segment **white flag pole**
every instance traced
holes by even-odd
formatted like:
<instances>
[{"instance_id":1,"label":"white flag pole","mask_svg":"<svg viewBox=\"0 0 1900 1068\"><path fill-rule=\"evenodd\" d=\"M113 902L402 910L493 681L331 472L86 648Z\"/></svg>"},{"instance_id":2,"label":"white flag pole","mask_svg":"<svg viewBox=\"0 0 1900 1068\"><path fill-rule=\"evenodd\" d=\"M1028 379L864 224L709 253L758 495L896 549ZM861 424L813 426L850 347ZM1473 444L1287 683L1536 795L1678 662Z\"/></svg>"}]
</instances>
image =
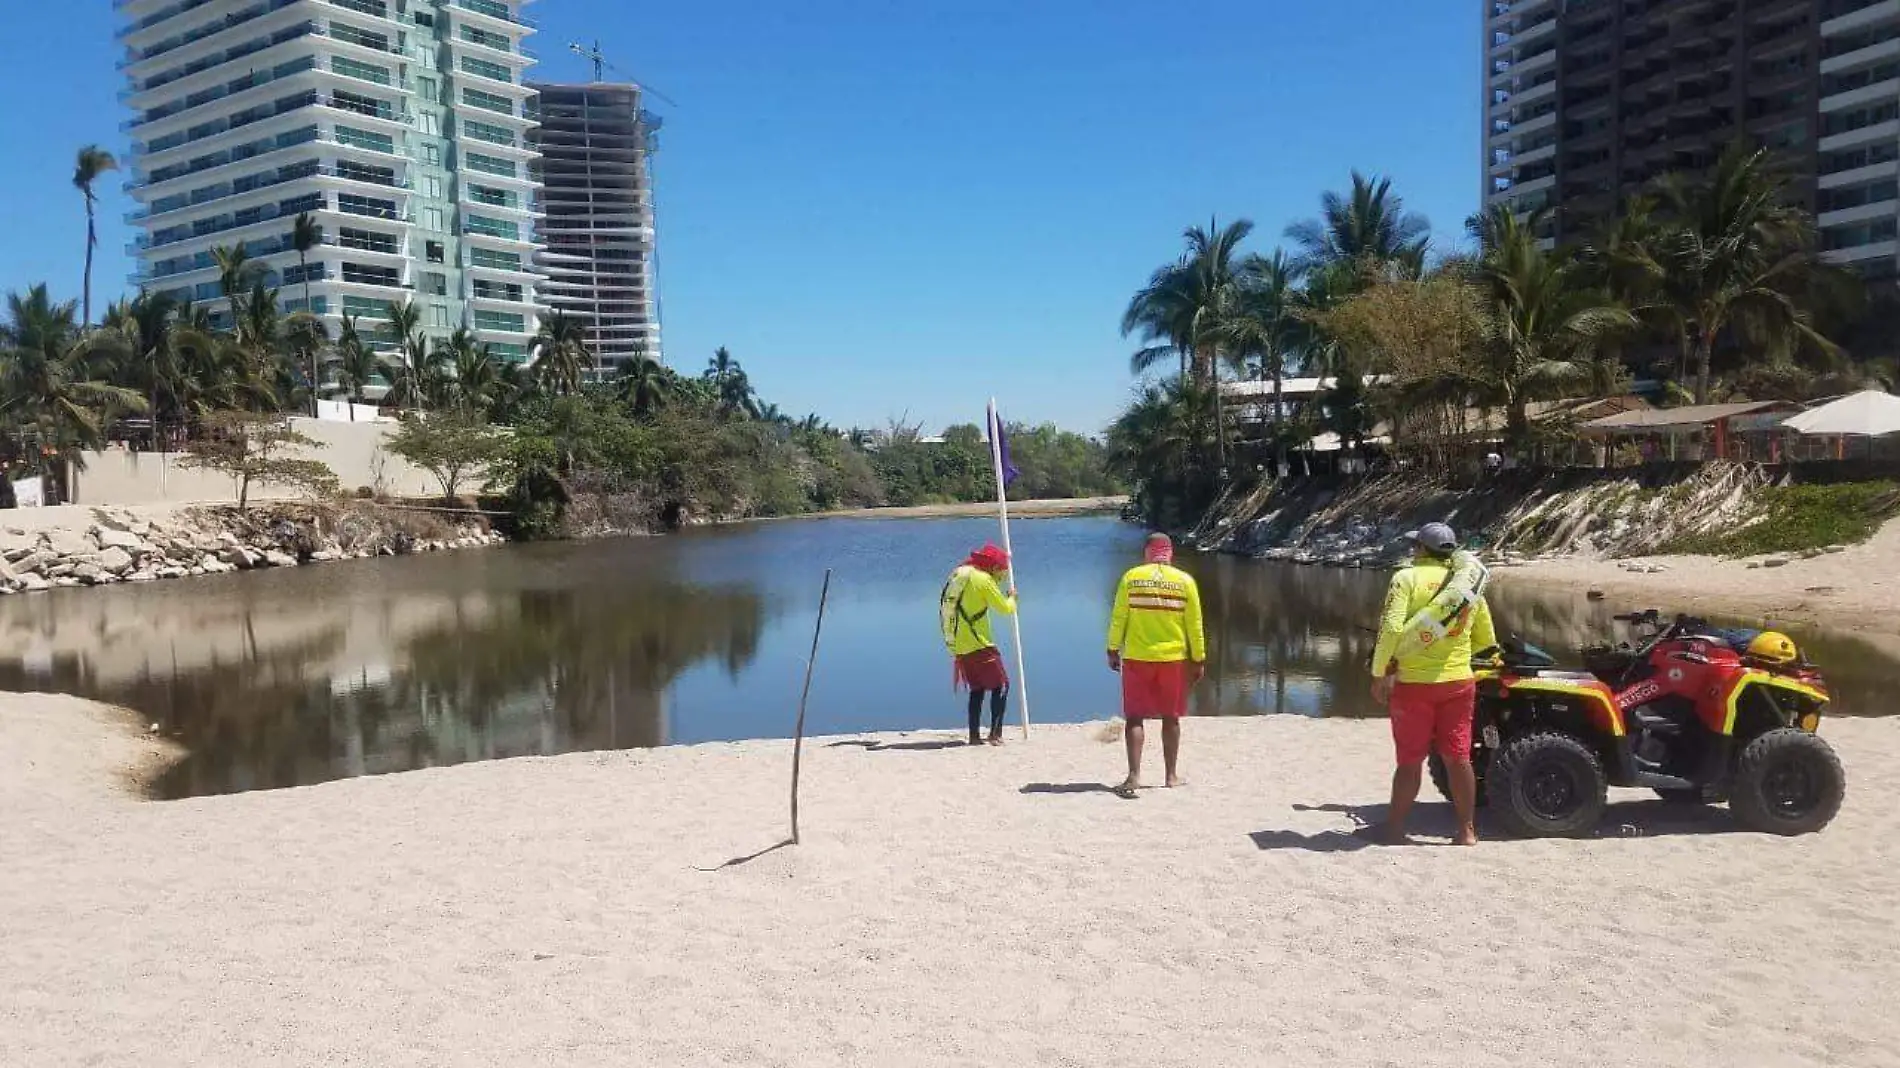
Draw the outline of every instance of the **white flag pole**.
<instances>
[{"instance_id":1,"label":"white flag pole","mask_svg":"<svg viewBox=\"0 0 1900 1068\"><path fill-rule=\"evenodd\" d=\"M990 398L988 409L988 427L993 468L997 490L1002 547L1010 562L1011 596L1015 594L1017 587L1016 558L1011 544L1007 506L1007 497L1001 451L1001 426L994 398ZM1017 665L1015 688L1019 704L1024 739L1029 738L1030 714L1021 631L1019 606L1017 612L1010 617Z\"/></svg>"}]
</instances>

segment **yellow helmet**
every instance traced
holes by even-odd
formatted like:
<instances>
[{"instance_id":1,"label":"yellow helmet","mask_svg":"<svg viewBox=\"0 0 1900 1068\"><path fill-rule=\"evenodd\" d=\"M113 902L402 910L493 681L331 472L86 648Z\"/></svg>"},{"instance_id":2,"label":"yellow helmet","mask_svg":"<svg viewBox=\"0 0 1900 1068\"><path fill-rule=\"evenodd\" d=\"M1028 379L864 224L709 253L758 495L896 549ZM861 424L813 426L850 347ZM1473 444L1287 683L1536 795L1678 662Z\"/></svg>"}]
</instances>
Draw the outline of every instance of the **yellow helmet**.
<instances>
[{"instance_id":1,"label":"yellow helmet","mask_svg":"<svg viewBox=\"0 0 1900 1068\"><path fill-rule=\"evenodd\" d=\"M1764 631L1752 639L1746 647L1746 655L1751 658L1768 664L1783 665L1795 662L1799 657L1799 651L1794 642L1784 634L1774 631Z\"/></svg>"}]
</instances>

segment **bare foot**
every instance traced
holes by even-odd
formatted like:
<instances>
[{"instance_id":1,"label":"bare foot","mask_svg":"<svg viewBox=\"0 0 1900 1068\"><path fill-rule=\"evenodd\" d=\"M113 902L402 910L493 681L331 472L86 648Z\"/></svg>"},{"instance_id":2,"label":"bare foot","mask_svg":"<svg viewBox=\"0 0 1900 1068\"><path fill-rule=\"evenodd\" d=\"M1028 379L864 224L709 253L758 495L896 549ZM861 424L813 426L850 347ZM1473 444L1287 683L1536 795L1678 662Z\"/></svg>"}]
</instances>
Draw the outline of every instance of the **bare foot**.
<instances>
[{"instance_id":1,"label":"bare foot","mask_svg":"<svg viewBox=\"0 0 1900 1068\"><path fill-rule=\"evenodd\" d=\"M1113 791L1116 795L1125 799L1135 799L1140 788L1139 782L1131 777L1115 787Z\"/></svg>"},{"instance_id":2,"label":"bare foot","mask_svg":"<svg viewBox=\"0 0 1900 1068\"><path fill-rule=\"evenodd\" d=\"M1167 788L1179 788L1187 785L1187 781L1178 775L1171 775L1167 777L1166 784Z\"/></svg>"},{"instance_id":3,"label":"bare foot","mask_svg":"<svg viewBox=\"0 0 1900 1068\"><path fill-rule=\"evenodd\" d=\"M990 735L987 740L987 744L994 746L1002 746L1004 742L1003 738L999 735Z\"/></svg>"},{"instance_id":4,"label":"bare foot","mask_svg":"<svg viewBox=\"0 0 1900 1068\"><path fill-rule=\"evenodd\" d=\"M1361 826L1352 831L1355 836L1369 841L1374 844L1384 846L1407 846L1416 844L1411 838L1402 832L1395 832L1383 826Z\"/></svg>"},{"instance_id":5,"label":"bare foot","mask_svg":"<svg viewBox=\"0 0 1900 1068\"><path fill-rule=\"evenodd\" d=\"M984 744L981 738L977 736L972 736L967 740L967 745L974 747Z\"/></svg>"},{"instance_id":6,"label":"bare foot","mask_svg":"<svg viewBox=\"0 0 1900 1068\"><path fill-rule=\"evenodd\" d=\"M1460 832L1454 840L1454 844L1458 846L1476 846L1479 840L1475 830L1467 829Z\"/></svg>"}]
</instances>

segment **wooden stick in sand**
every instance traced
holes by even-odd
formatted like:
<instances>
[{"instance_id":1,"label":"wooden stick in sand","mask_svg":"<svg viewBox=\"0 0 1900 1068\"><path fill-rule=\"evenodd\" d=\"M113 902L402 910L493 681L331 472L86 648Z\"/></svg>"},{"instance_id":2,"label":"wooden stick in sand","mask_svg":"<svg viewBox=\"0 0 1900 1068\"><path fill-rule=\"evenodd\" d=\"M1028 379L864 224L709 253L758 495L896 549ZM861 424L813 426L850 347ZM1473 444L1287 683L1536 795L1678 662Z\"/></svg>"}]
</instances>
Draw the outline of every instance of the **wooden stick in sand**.
<instances>
[{"instance_id":1,"label":"wooden stick in sand","mask_svg":"<svg viewBox=\"0 0 1900 1068\"><path fill-rule=\"evenodd\" d=\"M791 792L791 843L796 846L800 841L798 810L798 798L803 734L807 705L819 644L832 573L828 568L825 573L812 644L796 719Z\"/></svg>"}]
</instances>

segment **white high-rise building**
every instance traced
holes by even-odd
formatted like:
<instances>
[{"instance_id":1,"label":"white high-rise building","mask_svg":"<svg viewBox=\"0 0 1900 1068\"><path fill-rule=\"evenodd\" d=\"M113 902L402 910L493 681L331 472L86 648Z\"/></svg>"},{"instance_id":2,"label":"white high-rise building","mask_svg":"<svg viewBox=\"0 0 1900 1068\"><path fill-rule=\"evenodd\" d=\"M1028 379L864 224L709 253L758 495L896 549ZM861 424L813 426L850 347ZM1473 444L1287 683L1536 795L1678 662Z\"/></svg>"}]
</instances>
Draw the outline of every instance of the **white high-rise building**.
<instances>
[{"instance_id":1,"label":"white high-rise building","mask_svg":"<svg viewBox=\"0 0 1900 1068\"><path fill-rule=\"evenodd\" d=\"M533 60L521 47L532 30L520 12L525 0L113 0L121 19L133 143L129 190L139 203L136 284L226 313L213 249L244 244L287 310L310 306L335 332L345 314L357 317L368 339L396 303L414 301L424 333L437 340L466 325L502 359L522 360L539 325L532 94L523 79ZM321 242L301 262L290 235L298 214L307 212L321 229Z\"/></svg>"}]
</instances>

